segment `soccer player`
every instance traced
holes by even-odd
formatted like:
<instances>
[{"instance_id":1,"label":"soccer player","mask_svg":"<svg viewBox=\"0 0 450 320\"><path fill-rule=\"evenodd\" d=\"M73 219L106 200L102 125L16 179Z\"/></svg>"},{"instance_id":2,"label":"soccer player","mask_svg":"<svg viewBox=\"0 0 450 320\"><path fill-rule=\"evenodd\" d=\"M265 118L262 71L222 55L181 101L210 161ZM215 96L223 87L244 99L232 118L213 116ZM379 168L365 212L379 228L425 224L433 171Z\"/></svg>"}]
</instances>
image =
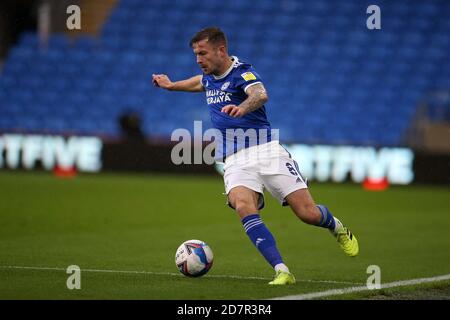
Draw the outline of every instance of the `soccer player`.
<instances>
[{"instance_id":1,"label":"soccer player","mask_svg":"<svg viewBox=\"0 0 450 320\"><path fill-rule=\"evenodd\" d=\"M264 206L263 191L268 190L282 205L289 205L298 218L308 224L328 229L348 256L356 256L359 251L357 239L324 205L316 205L308 190L306 181L301 175L297 164L280 144L278 139L271 134L271 127L266 115L265 104L268 100L268 95L261 78L250 64L228 54L226 36L218 27L208 27L195 34L190 43L202 73L188 79L172 82L166 74L153 74L152 79L154 85L171 91L206 92L207 101L213 126L224 135L223 142L216 145L216 159L223 159L225 189L228 199L228 203L239 215L245 231L252 242L275 271L275 278L268 284L275 285L295 284L295 278L284 263L273 236L260 217L259 212ZM256 133L256 143L251 146L247 141L241 145L232 139L232 144L228 135L229 129L240 129ZM266 129L266 135L261 134Z\"/></svg>"}]
</instances>

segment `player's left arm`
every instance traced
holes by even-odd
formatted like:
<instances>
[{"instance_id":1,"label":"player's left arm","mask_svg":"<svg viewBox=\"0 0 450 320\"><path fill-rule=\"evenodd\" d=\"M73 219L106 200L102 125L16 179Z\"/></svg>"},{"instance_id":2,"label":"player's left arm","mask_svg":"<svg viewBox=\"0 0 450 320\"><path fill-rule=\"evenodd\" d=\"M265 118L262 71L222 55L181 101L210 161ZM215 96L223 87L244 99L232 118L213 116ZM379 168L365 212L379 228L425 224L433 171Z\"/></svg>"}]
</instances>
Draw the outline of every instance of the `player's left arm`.
<instances>
[{"instance_id":1,"label":"player's left arm","mask_svg":"<svg viewBox=\"0 0 450 320\"><path fill-rule=\"evenodd\" d=\"M241 117L248 113L252 112L258 109L265 104L268 100L268 95L266 89L262 83L257 83L247 88L246 93L248 96L239 106L233 105L227 105L222 108L221 111L226 113L231 116L236 118Z\"/></svg>"}]
</instances>

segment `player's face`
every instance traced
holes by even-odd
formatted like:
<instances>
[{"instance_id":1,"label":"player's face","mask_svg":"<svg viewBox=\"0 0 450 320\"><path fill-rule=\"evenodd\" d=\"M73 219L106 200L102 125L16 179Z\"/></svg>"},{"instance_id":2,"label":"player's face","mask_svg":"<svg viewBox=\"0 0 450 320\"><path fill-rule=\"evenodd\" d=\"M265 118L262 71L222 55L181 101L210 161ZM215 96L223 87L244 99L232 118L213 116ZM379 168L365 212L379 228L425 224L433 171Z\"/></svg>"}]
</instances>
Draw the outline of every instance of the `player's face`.
<instances>
[{"instance_id":1,"label":"player's face","mask_svg":"<svg viewBox=\"0 0 450 320\"><path fill-rule=\"evenodd\" d=\"M225 54L224 46L215 46L211 44L206 40L202 40L193 44L193 51L196 56L197 62L202 70L204 74L220 74L220 72L223 68L222 67L224 59L224 52Z\"/></svg>"}]
</instances>

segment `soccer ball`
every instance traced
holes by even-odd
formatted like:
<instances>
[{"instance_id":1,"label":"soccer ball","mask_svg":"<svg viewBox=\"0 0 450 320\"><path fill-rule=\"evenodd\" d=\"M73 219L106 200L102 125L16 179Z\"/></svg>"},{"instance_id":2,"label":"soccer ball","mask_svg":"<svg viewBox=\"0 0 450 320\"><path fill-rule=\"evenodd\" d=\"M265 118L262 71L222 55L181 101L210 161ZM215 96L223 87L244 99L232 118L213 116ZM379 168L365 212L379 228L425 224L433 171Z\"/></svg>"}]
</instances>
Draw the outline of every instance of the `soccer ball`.
<instances>
[{"instance_id":1,"label":"soccer ball","mask_svg":"<svg viewBox=\"0 0 450 320\"><path fill-rule=\"evenodd\" d=\"M182 243L178 248L176 252L175 259L176 266L177 266L179 271L186 276L191 277L199 277L205 275L210 269L213 263L213 253L211 249L205 242L198 240L189 240Z\"/></svg>"}]
</instances>

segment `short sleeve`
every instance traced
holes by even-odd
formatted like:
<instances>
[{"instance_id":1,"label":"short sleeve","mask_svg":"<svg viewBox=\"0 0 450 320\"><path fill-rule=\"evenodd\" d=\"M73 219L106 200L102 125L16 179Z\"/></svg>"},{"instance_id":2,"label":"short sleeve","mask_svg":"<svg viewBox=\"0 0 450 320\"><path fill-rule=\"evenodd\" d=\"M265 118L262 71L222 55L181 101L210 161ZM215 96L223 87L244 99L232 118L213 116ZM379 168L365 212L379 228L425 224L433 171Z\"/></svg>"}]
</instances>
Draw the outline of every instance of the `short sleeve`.
<instances>
[{"instance_id":1,"label":"short sleeve","mask_svg":"<svg viewBox=\"0 0 450 320\"><path fill-rule=\"evenodd\" d=\"M235 78L236 83L236 87L240 87L244 92L246 92L248 88L252 86L263 82L259 75L253 68L249 67L250 68L240 68L236 74Z\"/></svg>"}]
</instances>

